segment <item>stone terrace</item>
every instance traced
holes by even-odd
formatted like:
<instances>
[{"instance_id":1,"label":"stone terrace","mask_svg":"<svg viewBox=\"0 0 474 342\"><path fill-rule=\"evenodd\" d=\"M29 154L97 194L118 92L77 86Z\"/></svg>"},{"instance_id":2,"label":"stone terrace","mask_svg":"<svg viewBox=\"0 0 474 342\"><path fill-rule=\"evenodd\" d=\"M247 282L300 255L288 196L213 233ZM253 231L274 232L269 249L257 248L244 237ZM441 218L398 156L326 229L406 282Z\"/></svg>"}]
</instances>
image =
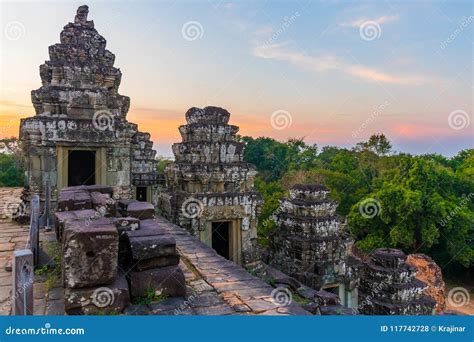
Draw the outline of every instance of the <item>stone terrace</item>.
<instances>
[{"instance_id":1,"label":"stone terrace","mask_svg":"<svg viewBox=\"0 0 474 342\"><path fill-rule=\"evenodd\" d=\"M21 202L20 196L23 188L0 188L0 315L11 315L11 304L10 306L12 284L11 259L14 250L24 249L27 243L28 238L29 226L19 224L11 220L6 214L9 210L7 207L12 204ZM42 278L35 277L34 292L34 315L64 315L63 289L58 282L46 286ZM50 243L54 243L55 238L53 232L47 232L40 230L40 242L43 248Z\"/></svg>"},{"instance_id":2,"label":"stone terrace","mask_svg":"<svg viewBox=\"0 0 474 342\"><path fill-rule=\"evenodd\" d=\"M9 219L6 215L8 203L17 199L19 204L21 201L20 197L22 189L20 188L0 188L0 315L8 315L10 311L9 301L11 292L12 278L12 273L7 271L7 268L11 267L11 259L13 251L17 249L23 249L26 244L28 237L28 226L19 225Z\"/></svg>"},{"instance_id":3,"label":"stone terrace","mask_svg":"<svg viewBox=\"0 0 474 342\"><path fill-rule=\"evenodd\" d=\"M194 308L195 314L202 315L242 314L261 315L309 315L311 314L295 303L286 306L282 306L274 303L271 296L273 288L259 278L253 276L234 263L220 256L211 248L189 233L185 229L170 223L164 218L156 219L165 226L168 231L176 240L177 247L180 253L187 283L191 285L197 294L188 298L189 306ZM199 302L213 297L213 301L204 307L199 307Z\"/></svg>"},{"instance_id":4,"label":"stone terrace","mask_svg":"<svg viewBox=\"0 0 474 342\"><path fill-rule=\"evenodd\" d=\"M180 266L184 272L188 289L186 298L176 297L163 300L155 303L129 306L123 314L136 315L311 315L296 303L285 306L274 303L271 296L273 288L262 280L250 274L234 263L220 256L211 248L182 228L175 225L163 218L157 218L158 223L168 231L176 240L177 248L181 256ZM11 294L12 273L7 269L11 262L12 251L25 248L28 236L28 225L21 225L4 216L0 217L0 315L7 315L11 314L9 302ZM41 277L35 277L34 294L34 315L64 315L64 292L59 282L47 285ZM19 199L22 188L0 188L0 213L5 213L5 204L15 198ZM45 232L41 229L40 240L43 247L55 240L54 232Z\"/></svg>"}]
</instances>

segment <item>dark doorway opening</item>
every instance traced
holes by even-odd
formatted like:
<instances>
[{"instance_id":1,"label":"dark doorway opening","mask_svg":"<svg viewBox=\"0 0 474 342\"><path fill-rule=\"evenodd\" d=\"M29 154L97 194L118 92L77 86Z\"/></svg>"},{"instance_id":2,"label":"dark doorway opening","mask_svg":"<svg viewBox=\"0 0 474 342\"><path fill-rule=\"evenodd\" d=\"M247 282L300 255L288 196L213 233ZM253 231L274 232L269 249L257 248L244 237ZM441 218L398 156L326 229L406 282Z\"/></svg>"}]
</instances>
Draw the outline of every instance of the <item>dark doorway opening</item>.
<instances>
[{"instance_id":1,"label":"dark doorway opening","mask_svg":"<svg viewBox=\"0 0 474 342\"><path fill-rule=\"evenodd\" d=\"M68 186L89 185L95 185L95 151L79 150L68 151Z\"/></svg>"},{"instance_id":2,"label":"dark doorway opening","mask_svg":"<svg viewBox=\"0 0 474 342\"><path fill-rule=\"evenodd\" d=\"M339 296L339 286L332 286L324 288L323 289L323 290L337 295Z\"/></svg>"},{"instance_id":3,"label":"dark doorway opening","mask_svg":"<svg viewBox=\"0 0 474 342\"><path fill-rule=\"evenodd\" d=\"M147 202L147 187L136 187L136 200L141 201Z\"/></svg>"},{"instance_id":4,"label":"dark doorway opening","mask_svg":"<svg viewBox=\"0 0 474 342\"><path fill-rule=\"evenodd\" d=\"M230 247L229 234L230 222L212 222L212 248L220 255L229 260L230 254Z\"/></svg>"}]
</instances>

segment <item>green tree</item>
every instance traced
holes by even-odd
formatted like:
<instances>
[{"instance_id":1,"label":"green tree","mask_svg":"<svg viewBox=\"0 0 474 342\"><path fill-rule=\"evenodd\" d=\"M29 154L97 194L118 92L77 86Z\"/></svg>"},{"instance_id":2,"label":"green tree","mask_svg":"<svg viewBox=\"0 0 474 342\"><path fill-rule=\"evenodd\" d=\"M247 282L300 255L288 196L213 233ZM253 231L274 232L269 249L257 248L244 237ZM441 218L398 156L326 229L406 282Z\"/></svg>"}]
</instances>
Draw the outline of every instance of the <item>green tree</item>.
<instances>
[{"instance_id":1,"label":"green tree","mask_svg":"<svg viewBox=\"0 0 474 342\"><path fill-rule=\"evenodd\" d=\"M24 157L17 138L12 137L8 138L0 139L0 186L7 187L16 187L24 185Z\"/></svg>"},{"instance_id":2,"label":"green tree","mask_svg":"<svg viewBox=\"0 0 474 342\"><path fill-rule=\"evenodd\" d=\"M470 200L464 200L469 196L474 196L460 192L460 185L461 181L452 170L434 161L425 158L404 156L396 169L391 170L381 182L379 187L357 203L351 208L348 218L350 230L357 241L357 245L363 249L370 250L380 247L394 247L401 248L408 253L419 252L426 253L432 256L443 266L453 261L465 267L469 267L474 261L473 229L472 224L474 217ZM372 211L368 213L369 205L374 208L376 214Z\"/></svg>"},{"instance_id":3,"label":"green tree","mask_svg":"<svg viewBox=\"0 0 474 342\"><path fill-rule=\"evenodd\" d=\"M375 134L370 136L369 140L366 142L361 142L356 145L355 149L360 151L367 150L382 156L390 153L392 148L391 144L384 134Z\"/></svg>"},{"instance_id":4,"label":"green tree","mask_svg":"<svg viewBox=\"0 0 474 342\"><path fill-rule=\"evenodd\" d=\"M24 185L24 174L21 165L18 164L16 158L11 154L0 153L0 187L18 187Z\"/></svg>"}]
</instances>

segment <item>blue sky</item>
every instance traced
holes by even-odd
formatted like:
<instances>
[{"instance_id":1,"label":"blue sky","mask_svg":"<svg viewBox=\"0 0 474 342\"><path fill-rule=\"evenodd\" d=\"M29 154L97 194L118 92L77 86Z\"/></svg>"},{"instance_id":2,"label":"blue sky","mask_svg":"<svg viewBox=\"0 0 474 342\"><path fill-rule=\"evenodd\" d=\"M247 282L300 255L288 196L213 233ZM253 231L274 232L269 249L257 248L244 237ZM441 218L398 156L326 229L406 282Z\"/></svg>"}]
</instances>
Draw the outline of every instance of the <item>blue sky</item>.
<instances>
[{"instance_id":1,"label":"blue sky","mask_svg":"<svg viewBox=\"0 0 474 342\"><path fill-rule=\"evenodd\" d=\"M16 118L33 115L29 91L40 86L38 66L48 59L47 47L59 41L59 33L66 23L73 20L76 8L83 4L89 5L89 20L94 20L96 29L108 40L108 47L116 56L115 65L123 71L120 93L131 97L132 103L128 118L150 133L160 154L170 155L170 144L180 140L177 125L184 123L184 113L189 107L215 105L227 108L232 114L231 123L241 126L241 133L256 136L269 136L283 140L292 137L304 137L309 144L351 146L374 133L383 132L390 138L396 150L414 153L437 153L452 155L462 149L473 147L473 52L473 9L470 1L397 1L391 2L301 1L181 1L167 2L145 1L59 1L1 2L2 44L0 110L0 135L17 134ZM5 31L13 22L20 27L20 38L11 40Z\"/></svg>"}]
</instances>

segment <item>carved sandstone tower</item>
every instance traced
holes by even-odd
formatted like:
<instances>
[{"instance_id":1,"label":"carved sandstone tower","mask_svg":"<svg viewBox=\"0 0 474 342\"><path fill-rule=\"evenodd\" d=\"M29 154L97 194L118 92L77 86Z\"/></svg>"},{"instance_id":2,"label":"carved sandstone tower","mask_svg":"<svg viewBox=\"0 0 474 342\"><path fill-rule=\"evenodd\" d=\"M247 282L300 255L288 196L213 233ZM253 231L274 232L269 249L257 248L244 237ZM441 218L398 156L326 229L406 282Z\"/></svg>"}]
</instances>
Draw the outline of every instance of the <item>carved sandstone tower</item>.
<instances>
[{"instance_id":1,"label":"carved sandstone tower","mask_svg":"<svg viewBox=\"0 0 474 342\"><path fill-rule=\"evenodd\" d=\"M308 286L317 289L323 289L334 293L339 296L343 305L350 307L357 307L358 293L357 294L359 261L347 253L352 242L348 234L345 230L345 219L336 214L337 203L328 198L329 190L321 185L296 185L290 189L290 197L282 200L281 204L274 217L277 226L271 237L270 254L271 265L277 268Z\"/></svg>"},{"instance_id":2,"label":"carved sandstone tower","mask_svg":"<svg viewBox=\"0 0 474 342\"><path fill-rule=\"evenodd\" d=\"M118 196L125 197L137 196L150 202L151 188L156 182L155 156L149 134L138 132L137 125L127 121L126 117L131 99L118 93L122 75L120 70L114 66L115 55L106 49L106 40L95 30L93 21L87 21L88 6L79 6L74 22L66 25L60 35L60 43L50 46L49 51L50 60L40 66L41 87L31 92L32 102L36 111L36 116L21 120L20 137L26 160L27 186L24 193L24 200L28 201L31 194L44 195L44 181L49 180L52 186L54 200L56 191L68 186L101 184L113 186Z\"/></svg>"},{"instance_id":3,"label":"carved sandstone tower","mask_svg":"<svg viewBox=\"0 0 474 342\"><path fill-rule=\"evenodd\" d=\"M185 113L187 124L178 127L183 141L172 146L175 157L175 162L167 166L165 172L167 192L163 194L162 204L164 215L177 224L186 228L193 234L199 236L202 241L211 246L221 255L238 263L242 263L242 252L251 252L252 246L256 239L257 211L261 198L254 190L255 167L243 160L244 143L237 141L236 134L239 128L228 124L230 113L224 109L216 107L207 107L203 109L191 108Z\"/></svg>"},{"instance_id":4,"label":"carved sandstone tower","mask_svg":"<svg viewBox=\"0 0 474 342\"><path fill-rule=\"evenodd\" d=\"M422 294L427 287L425 283L415 278L415 274L414 269L405 262L407 257L401 250L393 249L377 249L371 256L371 260L364 265L361 280L360 289L360 295L361 299L360 310L362 314L371 315L428 315L432 314L436 303L432 298Z\"/></svg>"}]
</instances>

